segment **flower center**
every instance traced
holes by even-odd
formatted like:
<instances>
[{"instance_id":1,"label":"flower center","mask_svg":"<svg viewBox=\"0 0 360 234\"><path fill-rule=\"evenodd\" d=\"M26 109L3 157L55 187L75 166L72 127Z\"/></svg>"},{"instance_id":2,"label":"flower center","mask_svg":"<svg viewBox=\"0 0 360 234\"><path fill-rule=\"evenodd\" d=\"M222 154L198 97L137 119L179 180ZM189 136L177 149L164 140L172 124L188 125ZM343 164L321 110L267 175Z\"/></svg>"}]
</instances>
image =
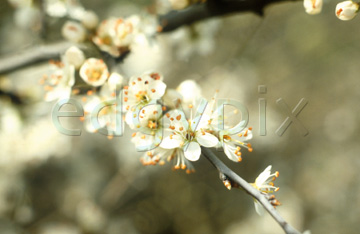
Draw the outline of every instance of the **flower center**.
<instances>
[{"instance_id":1,"label":"flower center","mask_svg":"<svg viewBox=\"0 0 360 234\"><path fill-rule=\"evenodd\" d=\"M88 71L88 77L89 81L94 82L94 81L98 81L100 78L102 74L102 70L100 69L92 69Z\"/></svg>"},{"instance_id":2,"label":"flower center","mask_svg":"<svg viewBox=\"0 0 360 234\"><path fill-rule=\"evenodd\" d=\"M156 129L158 125L157 122L158 121L150 120L148 122L148 127L151 129Z\"/></svg>"},{"instance_id":3,"label":"flower center","mask_svg":"<svg viewBox=\"0 0 360 234\"><path fill-rule=\"evenodd\" d=\"M187 131L185 135L185 137L188 141L192 141L195 135L194 132L190 131Z\"/></svg>"},{"instance_id":4,"label":"flower center","mask_svg":"<svg viewBox=\"0 0 360 234\"><path fill-rule=\"evenodd\" d=\"M147 95L146 97L147 92L145 91L139 91L135 96L137 101L139 102L146 101L147 101Z\"/></svg>"}]
</instances>

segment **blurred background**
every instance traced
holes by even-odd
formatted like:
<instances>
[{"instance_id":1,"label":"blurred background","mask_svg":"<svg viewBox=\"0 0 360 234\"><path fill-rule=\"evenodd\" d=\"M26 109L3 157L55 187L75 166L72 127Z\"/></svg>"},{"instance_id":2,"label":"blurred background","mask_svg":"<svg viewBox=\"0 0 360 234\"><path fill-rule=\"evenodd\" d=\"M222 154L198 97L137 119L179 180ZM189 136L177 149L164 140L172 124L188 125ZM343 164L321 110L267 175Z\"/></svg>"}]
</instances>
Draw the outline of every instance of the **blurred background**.
<instances>
[{"instance_id":1,"label":"blurred background","mask_svg":"<svg viewBox=\"0 0 360 234\"><path fill-rule=\"evenodd\" d=\"M237 164L230 161L219 151L219 157L231 168L250 183L269 165L281 173L275 184L281 188L276 196L283 205L277 208L287 221L301 231L310 229L312 233L357 233L360 228L360 144L359 114L360 86L358 71L360 62L360 18L345 23L334 16L336 1L325 1L322 14L314 16L307 15L300 1L277 4L266 8L263 18L249 12L209 20L168 33L157 35L155 46L135 49L118 68L126 78L152 68L164 74L164 81L169 88L174 88L185 79L193 79L199 83L204 97L211 98L217 88L220 96L239 100L247 107L254 136L252 140L253 153L243 152L243 161ZM90 134L83 129L81 136L72 137L59 134L51 122L51 111L54 103L45 103L43 87L37 82L47 71L48 62L34 64L0 76L0 91L19 95L23 101L19 104L7 95L0 95L0 233L78 234L82 233L131 234L144 233L229 234L248 233L271 234L284 233L268 213L261 217L256 214L251 197L239 190L228 191L219 179L218 173L206 159L202 158L194 164L197 172L188 175L182 171L171 171L171 162L161 166L142 166L139 160L141 154L130 144L131 130L127 129L124 136L110 140L99 134ZM44 38L28 26L31 22L6 1L0 1L0 52L2 57L43 44L62 40L60 30L65 19L46 18L48 27ZM153 10L156 1L82 0L84 7L95 11L102 20L113 15L119 17ZM275 101L281 97L292 110L303 97L309 101L298 118L310 133L304 137L292 124L281 137L274 133L286 117ZM267 136L259 136L259 97L267 100L266 120ZM267 94L258 94L258 85L267 85ZM157 1L161 5L167 1Z\"/></svg>"}]
</instances>

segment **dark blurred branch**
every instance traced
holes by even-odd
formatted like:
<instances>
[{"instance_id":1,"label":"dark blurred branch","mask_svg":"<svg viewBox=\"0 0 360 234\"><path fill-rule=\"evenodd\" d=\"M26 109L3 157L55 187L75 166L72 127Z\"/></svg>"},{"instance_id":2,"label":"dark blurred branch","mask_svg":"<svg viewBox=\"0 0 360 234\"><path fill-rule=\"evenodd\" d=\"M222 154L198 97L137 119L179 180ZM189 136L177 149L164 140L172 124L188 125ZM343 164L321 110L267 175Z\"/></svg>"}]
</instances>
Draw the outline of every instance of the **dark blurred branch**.
<instances>
[{"instance_id":1,"label":"dark blurred branch","mask_svg":"<svg viewBox=\"0 0 360 234\"><path fill-rule=\"evenodd\" d=\"M23 104L23 100L22 99L18 94L10 92L4 91L0 89L0 97L4 96L5 97L9 98L10 100L13 104L17 104L18 105Z\"/></svg>"},{"instance_id":2,"label":"dark blurred branch","mask_svg":"<svg viewBox=\"0 0 360 234\"><path fill-rule=\"evenodd\" d=\"M62 41L60 42L41 46L37 46L23 51L18 53L6 56L0 58L0 74L7 73L26 66L39 62L60 57L61 52L62 53L73 44L69 42Z\"/></svg>"},{"instance_id":3,"label":"dark blurred branch","mask_svg":"<svg viewBox=\"0 0 360 234\"><path fill-rule=\"evenodd\" d=\"M172 11L165 15L159 16L160 32L168 32L176 29L184 25L188 25L198 21L213 17L227 15L232 13L249 12L253 12L262 16L264 8L269 5L275 3L281 2L298 1L296 0L209 0L204 4L197 4L180 11Z\"/></svg>"},{"instance_id":4,"label":"dark blurred branch","mask_svg":"<svg viewBox=\"0 0 360 234\"><path fill-rule=\"evenodd\" d=\"M188 25L198 21L213 17L242 12L253 12L262 15L265 7L273 3L289 1L297 1L295 0L209 0L204 4L196 4L184 10L177 11L173 11L165 15L159 16L160 27L159 32L168 32L176 29L184 25ZM67 42L60 42L52 44L35 47L16 54L5 56L0 59L0 75L32 64L50 59L58 58L61 53L71 46L71 43Z\"/></svg>"},{"instance_id":5,"label":"dark blurred branch","mask_svg":"<svg viewBox=\"0 0 360 234\"><path fill-rule=\"evenodd\" d=\"M230 169L220 160L217 157L209 148L202 147L203 156L205 156L213 165L213 166L217 168L220 173L224 175L231 180L231 182L243 189L250 195L261 203L262 205L274 219L283 229L287 234L302 234L294 228L283 219L277 211L269 202L266 197L257 190L238 175Z\"/></svg>"}]
</instances>

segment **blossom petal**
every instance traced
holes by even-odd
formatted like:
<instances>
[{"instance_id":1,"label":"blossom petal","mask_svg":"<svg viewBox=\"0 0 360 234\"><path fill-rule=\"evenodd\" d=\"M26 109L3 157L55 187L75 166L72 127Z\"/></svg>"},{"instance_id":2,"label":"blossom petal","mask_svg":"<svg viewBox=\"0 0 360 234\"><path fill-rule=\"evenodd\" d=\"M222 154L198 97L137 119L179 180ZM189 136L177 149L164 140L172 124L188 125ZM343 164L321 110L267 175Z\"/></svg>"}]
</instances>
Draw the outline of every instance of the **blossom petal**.
<instances>
[{"instance_id":1,"label":"blossom petal","mask_svg":"<svg viewBox=\"0 0 360 234\"><path fill-rule=\"evenodd\" d=\"M160 99L165 93L166 88L166 84L164 83L160 80L153 80L153 81L149 83L148 87L148 91L149 97L153 100Z\"/></svg>"},{"instance_id":2,"label":"blossom petal","mask_svg":"<svg viewBox=\"0 0 360 234\"><path fill-rule=\"evenodd\" d=\"M165 149L171 149L180 147L183 142L181 137L177 135L170 135L172 136L165 137L160 144L161 147Z\"/></svg>"},{"instance_id":3,"label":"blossom petal","mask_svg":"<svg viewBox=\"0 0 360 234\"><path fill-rule=\"evenodd\" d=\"M197 161L199 159L201 154L201 150L200 145L196 142L190 142L188 146L187 147L184 152L185 158L191 161Z\"/></svg>"},{"instance_id":4,"label":"blossom petal","mask_svg":"<svg viewBox=\"0 0 360 234\"><path fill-rule=\"evenodd\" d=\"M261 216L265 215L264 214L264 209L262 205L257 201L254 201L255 209L257 213Z\"/></svg>"},{"instance_id":5,"label":"blossom petal","mask_svg":"<svg viewBox=\"0 0 360 234\"><path fill-rule=\"evenodd\" d=\"M255 183L258 187L262 187L260 186L263 185L269 177L271 173L271 170L272 166L270 165L256 178Z\"/></svg>"},{"instance_id":6,"label":"blossom petal","mask_svg":"<svg viewBox=\"0 0 360 234\"><path fill-rule=\"evenodd\" d=\"M239 158L235 153L235 149L232 149L231 146L227 145L229 144L224 144L224 147L223 145L225 155L231 160L235 162L239 162Z\"/></svg>"},{"instance_id":7,"label":"blossom petal","mask_svg":"<svg viewBox=\"0 0 360 234\"><path fill-rule=\"evenodd\" d=\"M201 132L199 131L196 138L198 143L203 146L206 147L215 147L218 143L219 141L217 137L209 133L205 132Z\"/></svg>"}]
</instances>

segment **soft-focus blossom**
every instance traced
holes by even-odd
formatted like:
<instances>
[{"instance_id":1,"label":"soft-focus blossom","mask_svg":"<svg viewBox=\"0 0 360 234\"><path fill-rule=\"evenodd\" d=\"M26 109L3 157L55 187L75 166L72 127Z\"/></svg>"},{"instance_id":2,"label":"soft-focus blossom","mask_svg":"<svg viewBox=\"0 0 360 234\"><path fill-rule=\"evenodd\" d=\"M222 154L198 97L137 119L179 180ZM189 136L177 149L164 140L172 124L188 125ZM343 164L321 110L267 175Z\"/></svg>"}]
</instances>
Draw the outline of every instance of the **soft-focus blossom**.
<instances>
[{"instance_id":1,"label":"soft-focus blossom","mask_svg":"<svg viewBox=\"0 0 360 234\"><path fill-rule=\"evenodd\" d=\"M180 10L186 8L188 5L189 7L190 1L191 0L169 0L173 9L178 10Z\"/></svg>"},{"instance_id":2,"label":"soft-focus blossom","mask_svg":"<svg viewBox=\"0 0 360 234\"><path fill-rule=\"evenodd\" d=\"M192 104L194 105L196 101L200 99L202 97L201 94L201 87L195 81L191 80L186 80L182 82L179 85L176 90L182 95L182 101L186 104Z\"/></svg>"},{"instance_id":3,"label":"soft-focus blossom","mask_svg":"<svg viewBox=\"0 0 360 234\"><path fill-rule=\"evenodd\" d=\"M359 10L359 4L355 2L351 1L343 1L345 2L338 3L335 10L335 13L338 18L345 21L353 19L356 15Z\"/></svg>"},{"instance_id":4,"label":"soft-focus blossom","mask_svg":"<svg viewBox=\"0 0 360 234\"><path fill-rule=\"evenodd\" d=\"M107 67L103 60L94 58L88 58L81 67L80 70L80 77L88 84L95 87L103 85L105 83L109 76L108 68Z\"/></svg>"},{"instance_id":5,"label":"soft-focus blossom","mask_svg":"<svg viewBox=\"0 0 360 234\"><path fill-rule=\"evenodd\" d=\"M170 149L175 148L181 148L184 150L184 154L185 158L191 161L196 161L200 158L201 150L200 145L206 147L215 147L219 141L217 137L206 131L208 123L207 116L201 115L192 119L187 120L183 112L176 110L172 112L167 114L167 116L170 121L170 135L164 138L160 146L164 148Z\"/></svg>"},{"instance_id":6,"label":"soft-focus blossom","mask_svg":"<svg viewBox=\"0 0 360 234\"><path fill-rule=\"evenodd\" d=\"M207 56L211 54L215 47L215 35L218 31L220 27L221 23L221 19L211 19L203 22L199 22L189 27L182 27L178 29L171 34L171 41L176 51L176 55L179 59L186 60L193 54L198 54L202 56Z\"/></svg>"},{"instance_id":7,"label":"soft-focus blossom","mask_svg":"<svg viewBox=\"0 0 360 234\"><path fill-rule=\"evenodd\" d=\"M135 15L125 18L110 18L105 20L101 22L96 31L96 35L93 39L93 41L102 51L106 52L115 57L118 57L127 52L130 51L132 46L138 44L142 45L144 44L149 44L149 42L156 32L157 24L155 17L142 17Z\"/></svg>"},{"instance_id":8,"label":"soft-focus blossom","mask_svg":"<svg viewBox=\"0 0 360 234\"><path fill-rule=\"evenodd\" d=\"M24 29L39 30L41 26L41 14L40 10L34 7L30 6L31 7L22 7L16 10L15 14L14 16L16 25Z\"/></svg>"},{"instance_id":9,"label":"soft-focus blossom","mask_svg":"<svg viewBox=\"0 0 360 234\"><path fill-rule=\"evenodd\" d=\"M81 22L86 28L91 30L96 28L99 22L99 19L95 12L91 11L85 11L81 19Z\"/></svg>"},{"instance_id":10,"label":"soft-focus blossom","mask_svg":"<svg viewBox=\"0 0 360 234\"><path fill-rule=\"evenodd\" d=\"M46 92L45 97L45 101L53 101L58 99L62 99L69 98L71 95L72 87L75 82L75 67L67 62L60 62L50 61L50 65L51 63L49 75L45 75L40 82L44 84L44 88Z\"/></svg>"},{"instance_id":11,"label":"soft-focus blossom","mask_svg":"<svg viewBox=\"0 0 360 234\"><path fill-rule=\"evenodd\" d=\"M311 15L319 14L321 12L323 3L323 0L304 0L303 3L306 13L310 14Z\"/></svg>"},{"instance_id":12,"label":"soft-focus blossom","mask_svg":"<svg viewBox=\"0 0 360 234\"><path fill-rule=\"evenodd\" d=\"M100 93L102 96L109 97L116 97L119 93L124 85L124 80L123 76L118 73L114 72L112 73L111 73L107 81L102 87L100 91Z\"/></svg>"},{"instance_id":13,"label":"soft-focus blossom","mask_svg":"<svg viewBox=\"0 0 360 234\"><path fill-rule=\"evenodd\" d=\"M80 68L82 64L83 64L85 60L85 56L83 52L77 47L75 46L73 46L68 49L67 49L65 53L64 58L69 64L74 66L76 69Z\"/></svg>"},{"instance_id":14,"label":"soft-focus blossom","mask_svg":"<svg viewBox=\"0 0 360 234\"><path fill-rule=\"evenodd\" d=\"M62 34L64 38L72 42L77 43L83 42L86 38L86 29L80 24L76 22L72 21L68 21L63 25L62 30Z\"/></svg>"},{"instance_id":15,"label":"soft-focus blossom","mask_svg":"<svg viewBox=\"0 0 360 234\"><path fill-rule=\"evenodd\" d=\"M93 93L93 91L89 91L87 97L82 99L84 102L84 119L85 129L89 132L96 132L100 129L105 127L107 130L107 134L108 138L112 138L115 133L118 124L121 124L116 120L119 120L119 116L121 116L121 109L118 109L116 102L116 98L118 95L123 84L123 78L120 74L116 73L112 73L107 81L101 88L99 93ZM103 107L98 113L94 113L94 110L100 106ZM96 118L98 125L94 125L92 121L91 117Z\"/></svg>"},{"instance_id":16,"label":"soft-focus blossom","mask_svg":"<svg viewBox=\"0 0 360 234\"><path fill-rule=\"evenodd\" d=\"M81 20L82 17L85 12L85 10L81 4L79 0L44 0L46 14L52 17L63 17L67 16L72 19L79 20Z\"/></svg>"},{"instance_id":17,"label":"soft-focus blossom","mask_svg":"<svg viewBox=\"0 0 360 234\"><path fill-rule=\"evenodd\" d=\"M52 17L63 17L67 15L67 10L66 1L58 0L46 0L44 1L45 5L45 9L47 14Z\"/></svg>"},{"instance_id":18,"label":"soft-focus blossom","mask_svg":"<svg viewBox=\"0 0 360 234\"><path fill-rule=\"evenodd\" d=\"M96 32L96 35L93 39L94 43L103 51L106 52L115 57L117 57L126 52L129 51L131 43L132 43L135 36L135 32L138 21L134 20L134 18L125 19L119 18L110 18L101 22Z\"/></svg>"},{"instance_id":19,"label":"soft-focus blossom","mask_svg":"<svg viewBox=\"0 0 360 234\"><path fill-rule=\"evenodd\" d=\"M270 165L256 178L255 183L250 183L253 187L261 192L266 194L276 192L279 190L279 187L275 187L273 181L279 176L279 172L277 170L275 173L271 174L271 170L272 166ZM261 215L263 214L263 208L261 204L256 200L254 200L255 202L255 208L258 214ZM270 203L275 206L280 204L278 201L273 198L271 199L273 199Z\"/></svg>"}]
</instances>

